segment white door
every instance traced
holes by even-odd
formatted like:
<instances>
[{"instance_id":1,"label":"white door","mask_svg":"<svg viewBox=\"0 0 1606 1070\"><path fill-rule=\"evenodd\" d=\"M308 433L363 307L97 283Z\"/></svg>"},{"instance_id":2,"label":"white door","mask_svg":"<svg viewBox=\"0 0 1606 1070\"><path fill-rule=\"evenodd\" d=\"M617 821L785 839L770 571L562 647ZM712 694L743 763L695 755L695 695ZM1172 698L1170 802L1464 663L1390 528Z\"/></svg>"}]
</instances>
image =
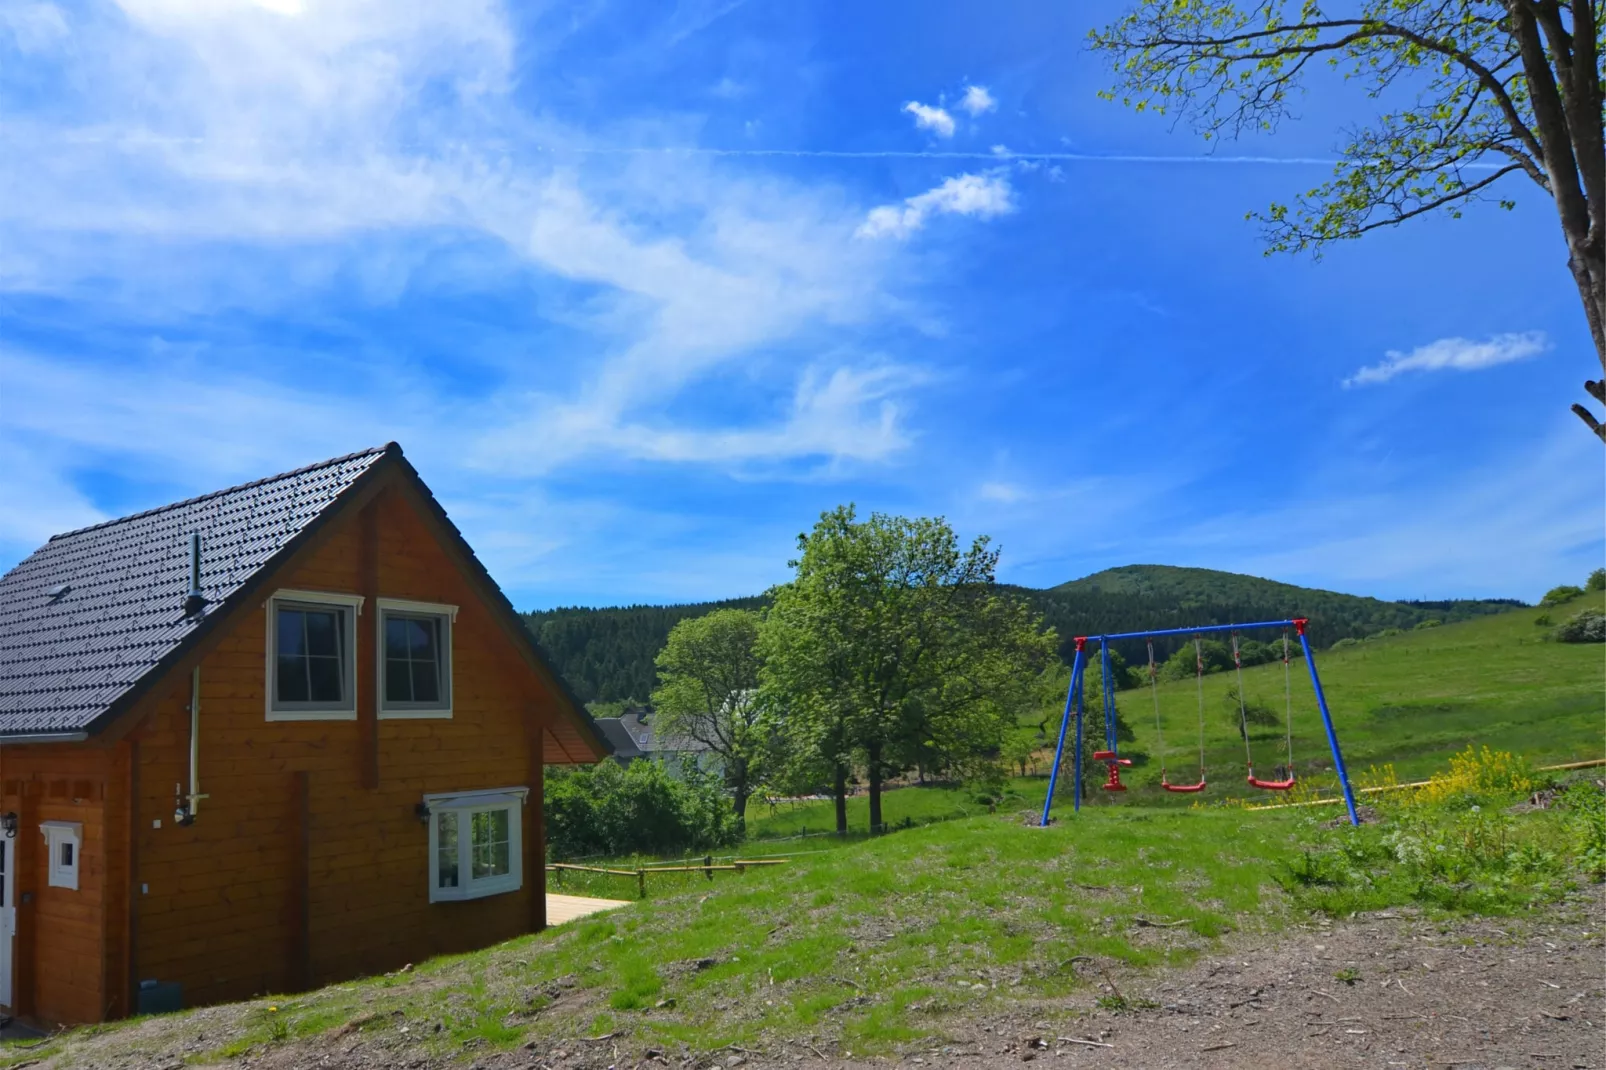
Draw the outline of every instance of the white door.
<instances>
[{"instance_id":1,"label":"white door","mask_svg":"<svg viewBox=\"0 0 1606 1070\"><path fill-rule=\"evenodd\" d=\"M13 980L13 950L16 927L15 886L15 840L0 835L0 1004L8 1008L13 1006L12 990Z\"/></svg>"}]
</instances>

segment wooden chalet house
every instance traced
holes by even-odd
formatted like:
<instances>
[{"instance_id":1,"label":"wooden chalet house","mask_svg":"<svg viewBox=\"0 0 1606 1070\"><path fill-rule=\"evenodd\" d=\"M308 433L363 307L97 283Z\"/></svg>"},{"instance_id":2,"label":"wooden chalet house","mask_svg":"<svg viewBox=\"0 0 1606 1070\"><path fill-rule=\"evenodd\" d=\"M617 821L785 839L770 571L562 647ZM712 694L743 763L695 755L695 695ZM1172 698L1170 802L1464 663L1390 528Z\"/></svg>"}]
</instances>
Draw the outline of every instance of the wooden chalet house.
<instances>
[{"instance_id":1,"label":"wooden chalet house","mask_svg":"<svg viewBox=\"0 0 1606 1070\"><path fill-rule=\"evenodd\" d=\"M33 1023L86 1023L152 1010L297 990L507 938L545 925L542 765L597 762L610 751L594 725L543 658L513 609L395 443L53 538L0 579L0 1008Z\"/></svg>"}]
</instances>

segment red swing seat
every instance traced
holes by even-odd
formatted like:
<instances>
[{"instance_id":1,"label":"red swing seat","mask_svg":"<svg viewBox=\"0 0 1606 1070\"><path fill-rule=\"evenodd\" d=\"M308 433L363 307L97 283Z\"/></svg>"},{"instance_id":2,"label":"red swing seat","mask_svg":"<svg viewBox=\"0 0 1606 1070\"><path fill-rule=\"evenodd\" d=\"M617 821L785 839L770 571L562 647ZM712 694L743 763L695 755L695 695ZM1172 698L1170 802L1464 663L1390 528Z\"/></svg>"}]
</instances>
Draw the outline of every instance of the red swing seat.
<instances>
[{"instance_id":1,"label":"red swing seat","mask_svg":"<svg viewBox=\"0 0 1606 1070\"><path fill-rule=\"evenodd\" d=\"M1256 778L1251 771L1247 778L1247 782L1252 786L1263 790L1284 791L1292 789L1296 784L1295 778L1291 774L1287 779L1279 780L1261 780Z\"/></svg>"},{"instance_id":2,"label":"red swing seat","mask_svg":"<svg viewBox=\"0 0 1606 1070\"><path fill-rule=\"evenodd\" d=\"M1196 784L1170 784L1162 774L1161 787L1168 792L1181 793L1195 793L1205 791L1208 782L1201 778Z\"/></svg>"},{"instance_id":3,"label":"red swing seat","mask_svg":"<svg viewBox=\"0 0 1606 1070\"><path fill-rule=\"evenodd\" d=\"M1129 759L1121 758L1113 751L1096 751L1093 756L1094 760L1106 763L1108 768L1108 779L1101 787L1107 791L1118 791L1123 792L1129 789L1120 780L1120 767L1125 766L1131 766L1133 762Z\"/></svg>"}]
</instances>

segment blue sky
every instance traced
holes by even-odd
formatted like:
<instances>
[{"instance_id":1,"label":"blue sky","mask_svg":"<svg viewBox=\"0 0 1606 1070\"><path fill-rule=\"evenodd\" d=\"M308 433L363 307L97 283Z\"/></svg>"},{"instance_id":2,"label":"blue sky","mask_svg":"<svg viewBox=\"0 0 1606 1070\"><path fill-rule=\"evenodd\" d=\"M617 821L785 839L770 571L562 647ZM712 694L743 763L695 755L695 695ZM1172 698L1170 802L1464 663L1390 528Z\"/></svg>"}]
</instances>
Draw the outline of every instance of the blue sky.
<instances>
[{"instance_id":1,"label":"blue sky","mask_svg":"<svg viewBox=\"0 0 1606 1070\"><path fill-rule=\"evenodd\" d=\"M1042 586L1134 561L1215 567L1383 597L1517 596L1529 599L1602 563L1603 454L1566 408L1596 367L1550 205L1515 178L1516 210L1479 207L1306 257L1266 257L1247 214L1318 183L1344 126L1365 117L1365 99L1324 83L1276 133L1208 149L1187 130L1096 98L1108 75L1083 40L1123 4L959 4L395 2L391 0L142 0L68 6L24 0L0 11L0 567L16 562L50 534L396 438L521 608L749 595L784 578L795 536L832 505L947 516L964 536L991 533L1003 547L1002 579Z\"/></svg>"}]
</instances>

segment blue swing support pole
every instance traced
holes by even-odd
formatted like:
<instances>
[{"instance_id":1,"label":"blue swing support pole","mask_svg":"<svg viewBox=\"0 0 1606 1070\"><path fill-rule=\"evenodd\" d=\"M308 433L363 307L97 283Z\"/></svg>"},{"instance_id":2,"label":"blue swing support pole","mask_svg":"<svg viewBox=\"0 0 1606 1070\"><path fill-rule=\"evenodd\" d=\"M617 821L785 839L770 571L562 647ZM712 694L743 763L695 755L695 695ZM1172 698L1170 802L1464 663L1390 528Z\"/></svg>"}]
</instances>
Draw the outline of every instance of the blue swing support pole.
<instances>
[{"instance_id":1,"label":"blue swing support pole","mask_svg":"<svg viewBox=\"0 0 1606 1070\"><path fill-rule=\"evenodd\" d=\"M1351 824L1357 827L1360 823L1351 785L1306 633L1306 619L1296 619L1294 624L1311 678L1315 695L1334 760Z\"/></svg>"},{"instance_id":2,"label":"blue swing support pole","mask_svg":"<svg viewBox=\"0 0 1606 1070\"><path fill-rule=\"evenodd\" d=\"M1351 824L1356 826L1360 824L1351 784L1306 632L1308 621L1305 617L1283 620L1107 634L1093 637L1077 637L1070 681L1040 826L1048 827L1068 730L1073 714L1076 722L1074 766L1075 770L1074 810L1079 812L1082 792L1083 722L1082 684L1087 660L1085 649L1088 640L1100 643L1100 665L1107 745L1114 752L1116 728L1113 712L1113 675L1109 661L1109 642L1116 640L1273 628L1294 627L1311 677L1313 688Z\"/></svg>"},{"instance_id":3,"label":"blue swing support pole","mask_svg":"<svg viewBox=\"0 0 1606 1070\"><path fill-rule=\"evenodd\" d=\"M1085 705L1083 693L1083 675L1079 675L1075 681L1076 693L1076 704L1075 713L1076 723L1074 769L1073 812L1079 812L1083 794L1084 728ZM1085 674L1085 663L1082 672Z\"/></svg>"},{"instance_id":4,"label":"blue swing support pole","mask_svg":"<svg viewBox=\"0 0 1606 1070\"><path fill-rule=\"evenodd\" d=\"M1076 744L1076 807L1079 811L1081 770L1081 705L1079 699L1079 684L1084 665L1085 639L1077 637L1069 685L1043 812L1041 826L1045 827L1049 824L1051 808L1063 755L1067 732L1074 711L1077 723Z\"/></svg>"}]
</instances>

